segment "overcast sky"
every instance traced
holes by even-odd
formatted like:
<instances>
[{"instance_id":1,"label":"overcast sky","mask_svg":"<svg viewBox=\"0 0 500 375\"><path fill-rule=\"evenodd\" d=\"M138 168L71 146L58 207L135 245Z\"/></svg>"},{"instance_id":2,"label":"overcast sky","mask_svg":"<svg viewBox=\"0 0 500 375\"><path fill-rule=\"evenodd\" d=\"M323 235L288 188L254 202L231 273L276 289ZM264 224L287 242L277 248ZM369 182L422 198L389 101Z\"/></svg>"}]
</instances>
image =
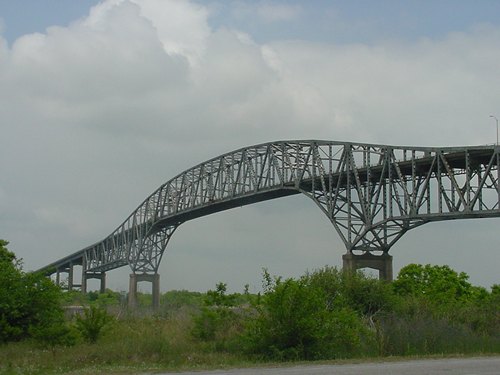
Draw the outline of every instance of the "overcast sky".
<instances>
[{"instance_id":1,"label":"overcast sky","mask_svg":"<svg viewBox=\"0 0 500 375\"><path fill-rule=\"evenodd\" d=\"M24 259L26 270L36 269L106 237L161 183L205 160L247 145L281 139L320 139L403 145L436 146L494 144L497 130L491 115L500 116L500 1L191 1L169 0L0 0L0 237L10 241L10 249ZM246 283L252 292L260 290L262 266L274 274L292 277L325 265L339 266L345 249L329 221L311 201L300 195L230 210L182 224L172 238L160 267L162 289L208 290L220 281L227 282L231 290L241 291ZM427 224L406 234L391 250L396 272L408 262L446 264L470 275L472 283L487 286L500 282L499 218ZM127 290L129 268L109 272L109 288Z\"/></svg>"}]
</instances>

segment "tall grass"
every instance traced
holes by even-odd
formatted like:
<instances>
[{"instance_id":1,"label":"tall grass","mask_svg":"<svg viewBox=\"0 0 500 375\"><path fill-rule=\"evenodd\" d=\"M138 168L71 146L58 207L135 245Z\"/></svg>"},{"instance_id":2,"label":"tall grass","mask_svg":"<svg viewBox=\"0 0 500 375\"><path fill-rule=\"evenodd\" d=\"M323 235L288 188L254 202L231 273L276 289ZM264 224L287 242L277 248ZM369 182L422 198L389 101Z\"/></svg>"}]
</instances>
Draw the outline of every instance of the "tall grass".
<instances>
[{"instance_id":1,"label":"tall grass","mask_svg":"<svg viewBox=\"0 0 500 375\"><path fill-rule=\"evenodd\" d=\"M218 335L213 340L204 341L193 336L193 319L191 315L181 311L174 316L162 317L138 317L128 316L114 322L94 345L82 342L72 347L59 347L54 351L42 348L38 343L29 340L0 346L0 374L72 374L123 373L191 369L240 367L265 362L262 358L244 353L237 345L243 328L241 320L235 319L234 326L224 328L227 333ZM406 320L396 316L384 317L381 327L383 334L382 347L378 349L375 335L362 337L362 343L351 353L343 353L342 358L376 357L379 350L381 356L408 356L441 354L500 353L500 338L475 334L463 326L451 324L444 320L432 320L421 318ZM232 347L227 344L232 341L236 346Z\"/></svg>"},{"instance_id":2,"label":"tall grass","mask_svg":"<svg viewBox=\"0 0 500 375\"><path fill-rule=\"evenodd\" d=\"M446 354L469 354L492 353L500 353L500 335L487 335L470 329L467 325L454 322L444 318L436 318L429 316L403 317L392 314L381 319L381 327L383 338L383 343L380 351L382 355L403 356Z\"/></svg>"},{"instance_id":3,"label":"tall grass","mask_svg":"<svg viewBox=\"0 0 500 375\"><path fill-rule=\"evenodd\" d=\"M0 347L0 374L40 374L63 373L107 373L107 369L113 369L113 372L120 372L121 366L129 370L142 371L158 369L169 370L224 367L243 363L247 361L243 356L229 353L213 352L208 344L196 340L191 334L192 328L192 320L190 316L181 313L166 318L162 317L137 317L129 316L116 321L109 327L101 338L94 345L82 342L72 347L60 347L53 351L45 349L35 342L27 340L22 342L12 343Z\"/></svg>"}]
</instances>

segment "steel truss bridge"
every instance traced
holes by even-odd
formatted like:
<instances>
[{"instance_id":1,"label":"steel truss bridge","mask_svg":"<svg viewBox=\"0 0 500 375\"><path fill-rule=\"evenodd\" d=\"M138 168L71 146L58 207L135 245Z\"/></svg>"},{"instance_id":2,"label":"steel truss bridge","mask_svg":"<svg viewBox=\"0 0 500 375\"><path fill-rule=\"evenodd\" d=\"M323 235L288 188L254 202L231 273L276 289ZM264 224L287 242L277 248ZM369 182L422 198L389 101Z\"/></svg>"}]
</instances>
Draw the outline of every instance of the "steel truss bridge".
<instances>
[{"instance_id":1,"label":"steel truss bridge","mask_svg":"<svg viewBox=\"0 0 500 375\"><path fill-rule=\"evenodd\" d=\"M163 184L140 204L123 223L104 239L43 268L47 274L57 273L57 282L61 271L70 274L69 288L79 286L84 290L88 278L101 278L103 288L105 271L128 265L132 268L131 291L135 291L137 281L152 281L154 291L159 265L170 238L182 223L196 218L232 208L295 194L305 194L323 211L345 244L344 267L352 268L369 267L378 269L382 278L392 279L392 259L387 252L408 230L429 222L455 219L496 217L500 215L500 150L500 146L440 147L409 147L314 140L271 142L243 148L206 161L185 171ZM72 284L72 265L82 265L82 285Z\"/></svg>"}]
</instances>

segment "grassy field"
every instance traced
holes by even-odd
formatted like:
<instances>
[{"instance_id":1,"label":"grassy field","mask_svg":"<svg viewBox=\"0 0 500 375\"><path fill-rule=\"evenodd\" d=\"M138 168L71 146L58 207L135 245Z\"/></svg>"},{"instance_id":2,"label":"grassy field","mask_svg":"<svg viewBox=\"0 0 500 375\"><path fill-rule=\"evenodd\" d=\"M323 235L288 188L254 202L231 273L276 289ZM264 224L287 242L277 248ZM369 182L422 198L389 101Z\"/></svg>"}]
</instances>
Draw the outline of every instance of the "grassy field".
<instances>
[{"instance_id":1,"label":"grassy field","mask_svg":"<svg viewBox=\"0 0 500 375\"><path fill-rule=\"evenodd\" d=\"M187 337L178 331L181 326L173 327L177 324L172 322L148 321L135 324L127 323L129 329L145 329L142 335L140 333L126 334L122 332L120 337L113 337L121 324L108 331L106 335L96 344L92 345L83 343L73 347L61 347L53 351L42 348L35 343L27 341L0 346L0 375L21 374L65 374L69 375L128 374L144 374L149 373L191 371L210 369L223 369L253 367L278 367L305 364L312 365L316 364L351 363L408 360L422 358L463 357L464 353L456 353L410 356L360 357L330 361L270 361L224 352L218 352ZM475 352L467 355L495 355L495 353L481 353Z\"/></svg>"},{"instance_id":2,"label":"grassy field","mask_svg":"<svg viewBox=\"0 0 500 375\"><path fill-rule=\"evenodd\" d=\"M66 332L64 341L52 339L48 330L41 338L33 335L0 344L0 374L120 374L288 365L303 363L329 363L389 360L393 359L473 355L498 355L500 351L500 286L494 286L491 291L468 284L465 279L447 268L432 268L428 270L447 276L415 288L413 276L406 281L402 276L391 284L368 278L362 274L343 273L331 268L321 269L297 279L284 280L264 274L263 295L227 294L225 284L219 282L214 290L203 293L183 291L171 291L162 295L161 310L151 313L151 296L139 294L139 308L132 312L127 310L123 293L108 291L103 294L91 293L84 295L77 293L64 293L64 305L91 306L79 315L68 314L62 332ZM102 329L93 336L88 333L102 325ZM412 267L410 276L423 267Z\"/></svg>"},{"instance_id":3,"label":"grassy field","mask_svg":"<svg viewBox=\"0 0 500 375\"><path fill-rule=\"evenodd\" d=\"M100 339L94 344L79 342L76 346L65 347L45 348L35 341L29 340L0 346L0 374L95 374L152 372L161 370L178 371L183 369L222 368L246 366L256 364L247 358L233 353L214 351L212 345L197 340L191 335L192 321L190 315L179 312L175 317L164 318L158 317L129 317L115 321L108 326Z\"/></svg>"},{"instance_id":4,"label":"grassy field","mask_svg":"<svg viewBox=\"0 0 500 375\"><path fill-rule=\"evenodd\" d=\"M302 363L304 361L274 360L243 352L237 345L232 348L229 336L224 339L225 345L221 345L221 336L214 340L201 340L192 334L196 318L200 314L199 310L191 306L176 309L161 316L131 316L122 311L120 319L115 319L106 326L102 335L96 343L92 344L79 341L75 346L47 348L32 339L0 345L0 374L130 374L190 370L239 368L243 367L280 366ZM350 355L348 359L339 358L334 361L314 361L314 363L333 363L385 360L434 356L486 355L500 352L500 340L495 341L471 342L467 346L451 347L435 354L430 347L427 352L415 350L406 356L399 356L389 353L378 356L376 348L369 349Z\"/></svg>"}]
</instances>

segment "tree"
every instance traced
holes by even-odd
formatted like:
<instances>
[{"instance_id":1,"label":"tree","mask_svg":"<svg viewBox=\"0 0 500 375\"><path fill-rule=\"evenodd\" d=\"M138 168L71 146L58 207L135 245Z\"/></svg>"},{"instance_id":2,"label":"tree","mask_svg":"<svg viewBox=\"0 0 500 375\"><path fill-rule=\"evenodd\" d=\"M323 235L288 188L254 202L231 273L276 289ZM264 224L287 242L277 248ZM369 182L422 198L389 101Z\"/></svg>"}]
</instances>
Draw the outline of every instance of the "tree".
<instances>
[{"instance_id":1,"label":"tree","mask_svg":"<svg viewBox=\"0 0 500 375\"><path fill-rule=\"evenodd\" d=\"M30 336L43 337L42 331L55 333L55 326L64 324L64 317L60 302L62 294L61 290L49 279L39 273L25 273L22 269L21 261L11 252L6 248L8 242L0 239L0 343L9 341L18 340Z\"/></svg>"},{"instance_id":2,"label":"tree","mask_svg":"<svg viewBox=\"0 0 500 375\"><path fill-rule=\"evenodd\" d=\"M411 264L402 268L393 284L394 290L399 296L411 296L426 299L428 302L441 304L467 301L474 293L474 289L468 281L468 276L465 272L458 273L445 264L444 266L430 265Z\"/></svg>"},{"instance_id":3,"label":"tree","mask_svg":"<svg viewBox=\"0 0 500 375\"><path fill-rule=\"evenodd\" d=\"M12 263L16 259L15 254L9 251L6 247L9 243L10 242L0 239L0 263L4 263L4 262L8 263Z\"/></svg>"},{"instance_id":4,"label":"tree","mask_svg":"<svg viewBox=\"0 0 500 375\"><path fill-rule=\"evenodd\" d=\"M0 342L5 342L22 336L27 330L22 311L22 307L23 303L17 295L23 290L23 284L21 274L16 265L17 263L15 255L6 248L8 242L0 239L0 331Z\"/></svg>"}]
</instances>

